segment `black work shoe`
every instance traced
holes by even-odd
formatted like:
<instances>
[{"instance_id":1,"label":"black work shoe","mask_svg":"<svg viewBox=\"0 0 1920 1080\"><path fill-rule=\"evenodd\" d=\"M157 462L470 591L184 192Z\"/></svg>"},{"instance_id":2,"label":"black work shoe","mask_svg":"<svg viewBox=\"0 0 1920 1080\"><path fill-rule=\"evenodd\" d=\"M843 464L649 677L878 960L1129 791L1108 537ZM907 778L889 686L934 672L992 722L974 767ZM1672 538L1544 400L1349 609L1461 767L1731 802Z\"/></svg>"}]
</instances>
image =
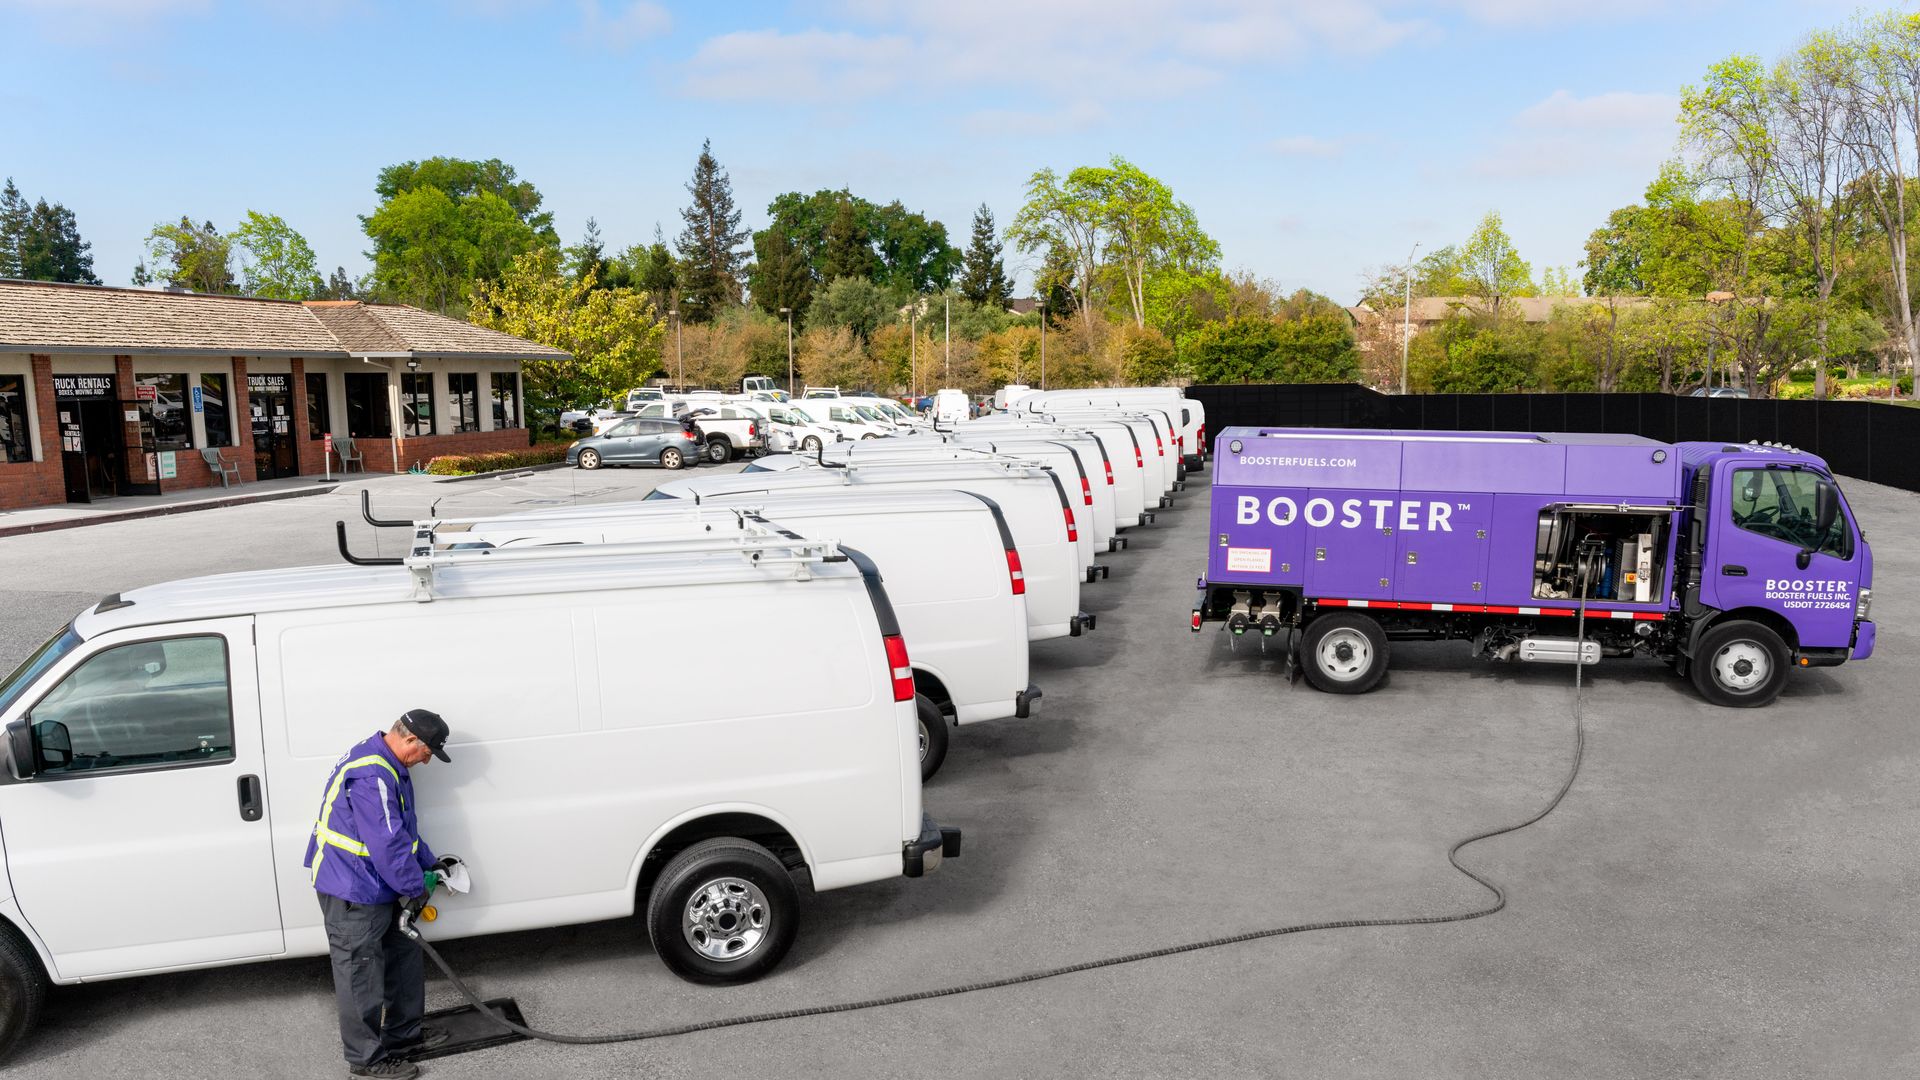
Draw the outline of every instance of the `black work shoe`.
<instances>
[{"instance_id":1,"label":"black work shoe","mask_svg":"<svg viewBox=\"0 0 1920 1080\"><path fill-rule=\"evenodd\" d=\"M390 1058L368 1065L349 1066L349 1076L383 1078L383 1080L413 1080L420 1075L420 1068L412 1063Z\"/></svg>"},{"instance_id":2,"label":"black work shoe","mask_svg":"<svg viewBox=\"0 0 1920 1080\"><path fill-rule=\"evenodd\" d=\"M421 1038L413 1042L393 1047L388 1051L396 1058L410 1058L444 1045L450 1040L451 1034L447 1030L430 1026L422 1026Z\"/></svg>"}]
</instances>

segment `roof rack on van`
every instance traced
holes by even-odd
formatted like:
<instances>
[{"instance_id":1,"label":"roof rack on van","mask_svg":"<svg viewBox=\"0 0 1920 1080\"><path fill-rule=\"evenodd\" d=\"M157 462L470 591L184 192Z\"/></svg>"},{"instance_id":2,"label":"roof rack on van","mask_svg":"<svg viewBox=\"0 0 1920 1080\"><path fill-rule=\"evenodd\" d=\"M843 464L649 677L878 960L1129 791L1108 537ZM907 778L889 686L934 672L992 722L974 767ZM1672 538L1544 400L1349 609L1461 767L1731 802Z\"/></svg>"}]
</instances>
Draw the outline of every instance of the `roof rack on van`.
<instances>
[{"instance_id":1,"label":"roof rack on van","mask_svg":"<svg viewBox=\"0 0 1920 1080\"><path fill-rule=\"evenodd\" d=\"M570 543L506 549L459 539L464 530L454 522L429 522L418 527L408 553L401 561L414 577L413 599L423 602L434 600L433 585L435 569L505 562L548 562L571 559L683 554L738 554L751 566L791 566L795 580L810 580L813 564L846 560L835 540L808 540L760 517L757 512L742 508L732 512L740 528L709 536L690 536L602 544Z\"/></svg>"}]
</instances>

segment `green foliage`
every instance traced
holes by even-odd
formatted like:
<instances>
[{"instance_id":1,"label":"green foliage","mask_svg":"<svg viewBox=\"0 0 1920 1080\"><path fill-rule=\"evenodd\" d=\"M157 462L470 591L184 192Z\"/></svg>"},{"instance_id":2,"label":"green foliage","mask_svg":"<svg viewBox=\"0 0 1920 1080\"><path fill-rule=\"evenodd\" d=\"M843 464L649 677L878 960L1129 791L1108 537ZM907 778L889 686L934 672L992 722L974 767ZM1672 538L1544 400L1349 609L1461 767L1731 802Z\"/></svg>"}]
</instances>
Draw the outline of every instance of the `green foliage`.
<instances>
[{"instance_id":1,"label":"green foliage","mask_svg":"<svg viewBox=\"0 0 1920 1080\"><path fill-rule=\"evenodd\" d=\"M100 284L94 273L90 245L80 237L75 216L64 205L40 199L30 205L9 177L0 192L0 277L54 282Z\"/></svg>"},{"instance_id":2,"label":"green foliage","mask_svg":"<svg viewBox=\"0 0 1920 1080\"><path fill-rule=\"evenodd\" d=\"M876 279L879 263L872 246L872 237L867 228L866 215L861 212L850 195L842 193L829 220L822 239L820 259L820 272L823 282L844 278Z\"/></svg>"},{"instance_id":3,"label":"green foliage","mask_svg":"<svg viewBox=\"0 0 1920 1080\"><path fill-rule=\"evenodd\" d=\"M571 354L571 359L525 361L522 370L529 414L559 409L575 403L610 399L637 385L658 370L664 325L644 296L628 288L602 289L592 276L574 281L561 272L559 254L553 247L541 247L517 257L498 281L477 281L468 300L471 320L476 324L557 348Z\"/></svg>"},{"instance_id":4,"label":"green foliage","mask_svg":"<svg viewBox=\"0 0 1920 1080\"><path fill-rule=\"evenodd\" d=\"M241 252L241 291L249 295L276 299L304 300L316 297L325 287L316 269L315 255L305 239L280 217L249 210L245 221L229 235L231 246Z\"/></svg>"},{"instance_id":5,"label":"green foliage","mask_svg":"<svg viewBox=\"0 0 1920 1080\"><path fill-rule=\"evenodd\" d=\"M182 216L177 224L157 224L147 237L147 255L167 284L203 293L219 294L236 292L235 281L230 265L231 243L209 221L196 227L187 216Z\"/></svg>"},{"instance_id":6,"label":"green foliage","mask_svg":"<svg viewBox=\"0 0 1920 1080\"><path fill-rule=\"evenodd\" d=\"M1121 377L1127 384L1139 386L1156 386L1169 384L1176 375L1177 359L1173 344L1163 333L1153 327L1141 328L1126 326L1115 336Z\"/></svg>"},{"instance_id":7,"label":"green foliage","mask_svg":"<svg viewBox=\"0 0 1920 1080\"><path fill-rule=\"evenodd\" d=\"M525 468L564 461L569 443L555 442L527 448L522 450L488 452L474 454L437 456L427 462L425 470L428 474L443 476L464 476L509 469Z\"/></svg>"},{"instance_id":8,"label":"green foliage","mask_svg":"<svg viewBox=\"0 0 1920 1080\"><path fill-rule=\"evenodd\" d=\"M20 255L27 231L30 207L10 176L0 190L0 278L22 278L22 263Z\"/></svg>"},{"instance_id":9,"label":"green foliage","mask_svg":"<svg viewBox=\"0 0 1920 1080\"><path fill-rule=\"evenodd\" d=\"M565 249L565 273L576 282L592 276L603 287L617 287L628 284L624 270L607 257L596 219L590 216L586 223L582 241Z\"/></svg>"},{"instance_id":10,"label":"green foliage","mask_svg":"<svg viewBox=\"0 0 1920 1080\"><path fill-rule=\"evenodd\" d=\"M641 291L657 313L672 310L678 295L678 265L657 224L654 239L650 245L635 245L627 249L615 263L613 272L619 279L617 283Z\"/></svg>"},{"instance_id":11,"label":"green foliage","mask_svg":"<svg viewBox=\"0 0 1920 1080\"><path fill-rule=\"evenodd\" d=\"M1350 324L1343 311L1307 311L1295 318L1277 319L1255 316L1234 318L1206 324L1183 342L1185 357L1196 383L1313 383L1353 381L1359 375L1358 354Z\"/></svg>"},{"instance_id":12,"label":"green foliage","mask_svg":"<svg viewBox=\"0 0 1920 1080\"><path fill-rule=\"evenodd\" d=\"M1534 295L1531 266L1521 258L1505 231L1498 211L1488 211L1459 252L1459 269L1470 294L1488 300L1496 316L1501 302L1505 297Z\"/></svg>"},{"instance_id":13,"label":"green foliage","mask_svg":"<svg viewBox=\"0 0 1920 1080\"><path fill-rule=\"evenodd\" d=\"M847 329L860 342L867 342L875 330L898 320L899 299L867 277L846 276L834 280L818 290L807 313L806 322L809 327L830 327Z\"/></svg>"},{"instance_id":14,"label":"green foliage","mask_svg":"<svg viewBox=\"0 0 1920 1080\"><path fill-rule=\"evenodd\" d=\"M364 230L373 243L373 283L383 298L457 314L461 303L477 284L498 280L515 258L534 249L559 246L549 213L538 211L542 198L530 182L516 180L515 170L496 159L483 162L444 158L393 165L381 170L374 189L380 201L372 214L361 218Z\"/></svg>"},{"instance_id":15,"label":"green foliage","mask_svg":"<svg viewBox=\"0 0 1920 1080\"><path fill-rule=\"evenodd\" d=\"M1538 332L1524 324L1500 324L1462 314L1414 337L1410 346L1409 368L1411 388L1417 392L1446 393L1495 393L1536 389L1539 360Z\"/></svg>"},{"instance_id":16,"label":"green foliage","mask_svg":"<svg viewBox=\"0 0 1920 1080\"><path fill-rule=\"evenodd\" d=\"M777 223L753 236L755 259L749 273L749 289L755 305L766 314L779 316L782 307L793 311L797 328L804 324L805 312L813 297L814 281L807 254L782 225Z\"/></svg>"},{"instance_id":17,"label":"green foliage","mask_svg":"<svg viewBox=\"0 0 1920 1080\"><path fill-rule=\"evenodd\" d=\"M718 317L722 311L740 304L742 287L741 275L749 254L739 249L751 234L740 228L741 214L734 204L729 177L711 153L711 142L707 139L696 162L694 173L687 187L692 203L681 211L684 228L675 242L680 258L677 272L683 318L691 322L706 322Z\"/></svg>"},{"instance_id":18,"label":"green foliage","mask_svg":"<svg viewBox=\"0 0 1920 1080\"><path fill-rule=\"evenodd\" d=\"M996 235L994 218L990 208L983 202L976 211L973 220L970 241L964 257L964 270L959 283L959 292L973 303L981 305L994 304L1004 308L1012 296L1013 284L1005 271L1000 242Z\"/></svg>"}]
</instances>

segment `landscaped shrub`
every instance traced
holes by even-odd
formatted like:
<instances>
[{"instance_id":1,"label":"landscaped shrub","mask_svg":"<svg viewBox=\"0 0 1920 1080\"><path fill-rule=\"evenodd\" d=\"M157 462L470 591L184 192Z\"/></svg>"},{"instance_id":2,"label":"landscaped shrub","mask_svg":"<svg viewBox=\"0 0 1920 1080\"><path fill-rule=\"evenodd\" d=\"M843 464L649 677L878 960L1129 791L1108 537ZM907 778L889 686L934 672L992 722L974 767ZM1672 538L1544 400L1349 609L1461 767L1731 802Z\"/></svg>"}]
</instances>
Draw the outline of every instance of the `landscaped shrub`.
<instances>
[{"instance_id":1,"label":"landscaped shrub","mask_svg":"<svg viewBox=\"0 0 1920 1080\"><path fill-rule=\"evenodd\" d=\"M462 455L446 455L433 458L427 464L425 472L433 475L458 476L548 464L564 460L569 443L548 443L526 449Z\"/></svg>"}]
</instances>

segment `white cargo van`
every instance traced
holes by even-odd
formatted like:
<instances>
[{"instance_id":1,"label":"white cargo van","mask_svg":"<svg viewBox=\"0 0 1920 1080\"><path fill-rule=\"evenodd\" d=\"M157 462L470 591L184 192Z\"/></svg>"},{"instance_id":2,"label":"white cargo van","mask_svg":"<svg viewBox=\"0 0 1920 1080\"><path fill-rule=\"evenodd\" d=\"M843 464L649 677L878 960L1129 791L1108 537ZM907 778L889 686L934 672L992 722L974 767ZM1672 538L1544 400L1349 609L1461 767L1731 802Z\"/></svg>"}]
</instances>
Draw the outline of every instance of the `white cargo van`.
<instances>
[{"instance_id":1,"label":"white cargo van","mask_svg":"<svg viewBox=\"0 0 1920 1080\"><path fill-rule=\"evenodd\" d=\"M1189 470L1203 468L1206 454L1206 419L1204 403L1173 387L1118 387L1114 388L1054 390L1037 392L1022 399L1019 407L1025 411L1043 412L1053 409L1065 409L1080 405L1138 407L1150 403L1168 408L1177 428L1176 444Z\"/></svg>"},{"instance_id":2,"label":"white cargo van","mask_svg":"<svg viewBox=\"0 0 1920 1080\"><path fill-rule=\"evenodd\" d=\"M1155 520L1148 506L1157 506L1158 492L1149 497L1147 486L1150 479L1135 431L1123 423L1103 419L1055 420L1042 415L1015 414L977 419L955 429L959 435L989 434L1008 430L1081 432L1094 437L1101 445L1115 496L1116 532L1123 532L1136 525L1143 525Z\"/></svg>"},{"instance_id":3,"label":"white cargo van","mask_svg":"<svg viewBox=\"0 0 1920 1080\"><path fill-rule=\"evenodd\" d=\"M1027 589L1028 639L1034 641L1077 635L1095 627L1094 617L1079 610L1081 575L1078 559L1078 529L1056 476L1048 469L1004 463L929 462L873 465L852 464L778 472L750 472L689 478L659 485L646 499L686 498L700 500L716 496L770 495L807 490L862 492L885 486L966 491L989 497L1000 507L1018 548ZM939 572L930 565L924 572Z\"/></svg>"},{"instance_id":4,"label":"white cargo van","mask_svg":"<svg viewBox=\"0 0 1920 1080\"><path fill-rule=\"evenodd\" d=\"M943 428L971 418L972 413L970 400L964 390L944 388L937 391L934 397L932 408L932 421Z\"/></svg>"},{"instance_id":5,"label":"white cargo van","mask_svg":"<svg viewBox=\"0 0 1920 1080\"><path fill-rule=\"evenodd\" d=\"M955 445L986 449L1012 456L1021 456L1029 445L1040 444L1064 447L1075 455L1079 479L1083 534L1090 531L1096 548L1114 551L1125 546L1125 539L1117 535L1115 498L1111 471L1098 440L1088 433L1058 428L1039 429L1021 428L985 434L961 430L947 435L948 441Z\"/></svg>"},{"instance_id":6,"label":"white cargo van","mask_svg":"<svg viewBox=\"0 0 1920 1080\"><path fill-rule=\"evenodd\" d=\"M117 593L85 611L0 684L7 773L0 786L6 892L0 919L0 1031L15 1040L32 1023L47 981L69 983L326 953L320 910L302 862L325 780L342 751L416 706L440 711L451 723L450 758L416 772L421 830L439 850L460 853L473 871L473 891L443 902L434 937L462 937L625 917L643 909L657 954L677 974L696 982L744 982L773 969L795 937L800 884L819 891L927 871L958 852L958 831L938 829L922 811L912 664L877 567L859 552L762 529L754 535L510 552L449 549L429 536L400 562L220 575ZM680 642L733 636L741 615L810 630L757 657L753 679L699 677ZM730 930L704 923L697 897L723 879L743 883L756 915Z\"/></svg>"},{"instance_id":7,"label":"white cargo van","mask_svg":"<svg viewBox=\"0 0 1920 1080\"><path fill-rule=\"evenodd\" d=\"M1166 496L1179 486L1181 465L1177 455L1169 451L1169 431L1165 414L1123 409L1086 407L1045 413L1047 417L1057 422L1066 423L1095 420L1107 420L1125 424L1133 431L1146 475L1146 495L1149 509L1170 507L1173 501Z\"/></svg>"},{"instance_id":8,"label":"white cargo van","mask_svg":"<svg viewBox=\"0 0 1920 1080\"><path fill-rule=\"evenodd\" d=\"M1028 717L1042 693L1029 682L1024 571L1016 546L999 507L988 497L957 491L916 491L875 488L869 493L809 492L781 495L706 496L698 505L686 500L661 500L537 512L463 522L434 522L435 534L445 540L512 550L535 544L634 542L685 529L691 522L711 523L719 536L731 534L736 519L758 518L811 539L828 539L863 552L880 568L912 660L921 733L922 779L931 778L946 756L945 716L961 726L994 719ZM792 637L812 634L811 624L775 626L776 649Z\"/></svg>"}]
</instances>

